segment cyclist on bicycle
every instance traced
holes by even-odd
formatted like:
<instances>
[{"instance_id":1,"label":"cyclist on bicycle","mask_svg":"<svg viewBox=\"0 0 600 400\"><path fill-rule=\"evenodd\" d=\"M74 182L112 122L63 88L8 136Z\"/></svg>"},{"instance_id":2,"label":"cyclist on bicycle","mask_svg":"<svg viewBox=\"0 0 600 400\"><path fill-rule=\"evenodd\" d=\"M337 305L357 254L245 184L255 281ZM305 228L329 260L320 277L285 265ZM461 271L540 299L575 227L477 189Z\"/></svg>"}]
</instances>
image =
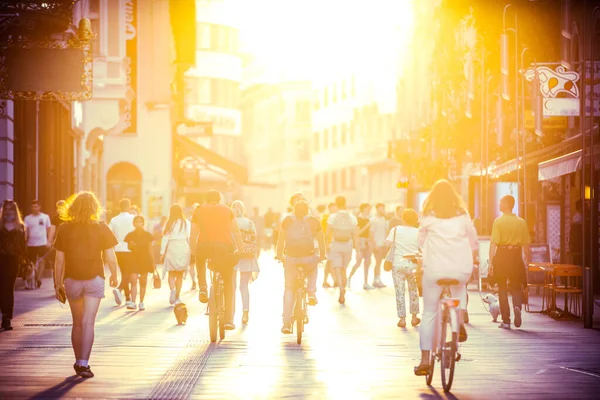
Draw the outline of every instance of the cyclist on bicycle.
<instances>
[{"instance_id":1,"label":"cyclist on bicycle","mask_svg":"<svg viewBox=\"0 0 600 400\"><path fill-rule=\"evenodd\" d=\"M463 321L462 311L466 306L466 284L471 276L478 248L477 235L463 201L450 182L446 180L439 180L433 187L423 206L423 213L419 235L419 244L423 254L423 308L422 321L420 329L420 344L422 355L421 364L414 368L415 375L426 375L429 370L430 354L432 347L442 287L436 283L441 279L458 279L459 285L451 287L452 297L460 298L459 320L460 326L459 341L464 342L467 338L467 333Z\"/></svg>"},{"instance_id":2,"label":"cyclist on bicycle","mask_svg":"<svg viewBox=\"0 0 600 400\"><path fill-rule=\"evenodd\" d=\"M206 195L206 204L197 207L192 218L192 226L190 240L192 254L196 256L197 277L200 291L199 296L200 303L208 303L208 294L205 270L206 264L209 260L209 269L220 272L224 282L225 308L225 329L230 330L236 329L233 323L234 279L234 268L239 260L234 255L236 248L241 250L243 242L236 218L232 210L221 202L221 195L216 190L209 190Z\"/></svg>"},{"instance_id":3,"label":"cyclist on bicycle","mask_svg":"<svg viewBox=\"0 0 600 400\"><path fill-rule=\"evenodd\" d=\"M321 225L318 219L309 214L310 207L306 201L300 200L295 202L294 213L286 216L282 222L280 234L277 245L277 259L282 260L284 264L285 286L283 305L283 322L282 333L287 334L292 333L292 312L294 304L294 297L295 283L298 277L297 266L304 265L304 269L307 280L308 303L312 306L317 304L316 292L317 270L317 262L325 260L325 243ZM319 250L317 255L314 244L316 238L318 242Z\"/></svg>"}]
</instances>

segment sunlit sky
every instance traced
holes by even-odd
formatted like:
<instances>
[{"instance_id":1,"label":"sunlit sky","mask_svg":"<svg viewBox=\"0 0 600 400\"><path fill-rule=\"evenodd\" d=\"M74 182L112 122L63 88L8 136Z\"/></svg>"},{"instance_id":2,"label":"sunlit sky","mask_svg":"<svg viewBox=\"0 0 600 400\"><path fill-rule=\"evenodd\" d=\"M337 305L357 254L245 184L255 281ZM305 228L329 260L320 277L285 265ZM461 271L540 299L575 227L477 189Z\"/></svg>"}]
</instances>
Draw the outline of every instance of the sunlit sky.
<instances>
[{"instance_id":1,"label":"sunlit sky","mask_svg":"<svg viewBox=\"0 0 600 400\"><path fill-rule=\"evenodd\" d=\"M285 73L286 77L295 77L315 80L326 79L343 73L372 74L383 65L388 69L402 68L403 54L409 46L414 23L413 18L412 0L236 0L243 49L253 54L274 73Z\"/></svg>"}]
</instances>

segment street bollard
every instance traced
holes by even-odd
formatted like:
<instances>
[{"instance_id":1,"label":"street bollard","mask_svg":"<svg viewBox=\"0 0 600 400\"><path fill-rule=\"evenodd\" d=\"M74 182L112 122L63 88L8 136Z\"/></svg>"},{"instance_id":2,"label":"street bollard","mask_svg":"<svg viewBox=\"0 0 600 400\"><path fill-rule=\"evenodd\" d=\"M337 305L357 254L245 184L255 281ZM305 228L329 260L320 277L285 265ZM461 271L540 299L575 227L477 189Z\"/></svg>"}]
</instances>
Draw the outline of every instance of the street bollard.
<instances>
[{"instance_id":1,"label":"street bollard","mask_svg":"<svg viewBox=\"0 0 600 400\"><path fill-rule=\"evenodd\" d=\"M589 329L593 328L593 317L594 301L592 275L592 269L586 266L583 270L583 286L582 307L584 324L584 328Z\"/></svg>"}]
</instances>

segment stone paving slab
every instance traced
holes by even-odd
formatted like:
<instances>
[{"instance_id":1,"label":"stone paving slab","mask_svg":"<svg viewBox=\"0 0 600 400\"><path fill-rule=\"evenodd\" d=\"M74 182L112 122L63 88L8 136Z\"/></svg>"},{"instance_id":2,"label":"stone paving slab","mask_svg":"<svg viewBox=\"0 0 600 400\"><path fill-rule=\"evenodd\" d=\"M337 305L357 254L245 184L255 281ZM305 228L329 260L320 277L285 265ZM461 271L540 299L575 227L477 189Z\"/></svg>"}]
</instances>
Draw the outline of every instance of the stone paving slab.
<instances>
[{"instance_id":1,"label":"stone paving slab","mask_svg":"<svg viewBox=\"0 0 600 400\"><path fill-rule=\"evenodd\" d=\"M319 306L312 308L302 345L296 345L295 336L280 335L283 278L280 265L263 258L261 277L251 285L250 323L244 327L236 320L238 327L219 343L208 346L208 324L204 305L198 304L196 292L187 291L191 282L185 282L183 299L188 305L191 316L186 326L177 326L168 301L168 289L149 290L145 312L128 311L115 306L109 290L99 312L95 344L91 361L96 377L86 381L73 376L73 356L70 344L70 312L53 299L50 279L37 291L18 290L13 332L0 332L0 399L56 398L163 399L413 399L459 398L467 399L596 399L600 390L600 330L583 330L581 321L556 321L544 315L524 313L523 329L500 330L483 307L477 292L471 292L469 340L462 348L463 360L458 363L452 395L444 395L438 372L431 387L426 386L423 378L415 377L411 369L419 360L418 328L396 328L395 302L393 287L365 292L357 279L344 306L338 305L335 290L319 290ZM386 273L385 282L391 286L391 277Z\"/></svg>"}]
</instances>

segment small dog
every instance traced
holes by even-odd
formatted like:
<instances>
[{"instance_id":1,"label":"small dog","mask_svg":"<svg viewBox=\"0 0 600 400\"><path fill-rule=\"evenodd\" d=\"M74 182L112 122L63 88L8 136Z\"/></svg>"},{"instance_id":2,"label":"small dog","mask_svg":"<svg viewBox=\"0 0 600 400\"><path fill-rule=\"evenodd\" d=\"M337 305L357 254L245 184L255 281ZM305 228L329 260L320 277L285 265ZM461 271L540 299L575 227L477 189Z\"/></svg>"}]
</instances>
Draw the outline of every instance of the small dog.
<instances>
[{"instance_id":1,"label":"small dog","mask_svg":"<svg viewBox=\"0 0 600 400\"><path fill-rule=\"evenodd\" d=\"M500 313L499 303L497 298L493 295L493 294L489 293L482 298L483 302L489 305L489 311L493 318L493 322L497 322L497 319Z\"/></svg>"},{"instance_id":2,"label":"small dog","mask_svg":"<svg viewBox=\"0 0 600 400\"><path fill-rule=\"evenodd\" d=\"M188 316L188 311L186 306L184 303L180 303L174 306L174 312L178 325L186 324Z\"/></svg>"},{"instance_id":3,"label":"small dog","mask_svg":"<svg viewBox=\"0 0 600 400\"><path fill-rule=\"evenodd\" d=\"M32 262L28 262L27 264L23 266L22 277L25 283L25 289L30 290L36 289L37 285L36 278L37 275L35 266Z\"/></svg>"}]
</instances>

